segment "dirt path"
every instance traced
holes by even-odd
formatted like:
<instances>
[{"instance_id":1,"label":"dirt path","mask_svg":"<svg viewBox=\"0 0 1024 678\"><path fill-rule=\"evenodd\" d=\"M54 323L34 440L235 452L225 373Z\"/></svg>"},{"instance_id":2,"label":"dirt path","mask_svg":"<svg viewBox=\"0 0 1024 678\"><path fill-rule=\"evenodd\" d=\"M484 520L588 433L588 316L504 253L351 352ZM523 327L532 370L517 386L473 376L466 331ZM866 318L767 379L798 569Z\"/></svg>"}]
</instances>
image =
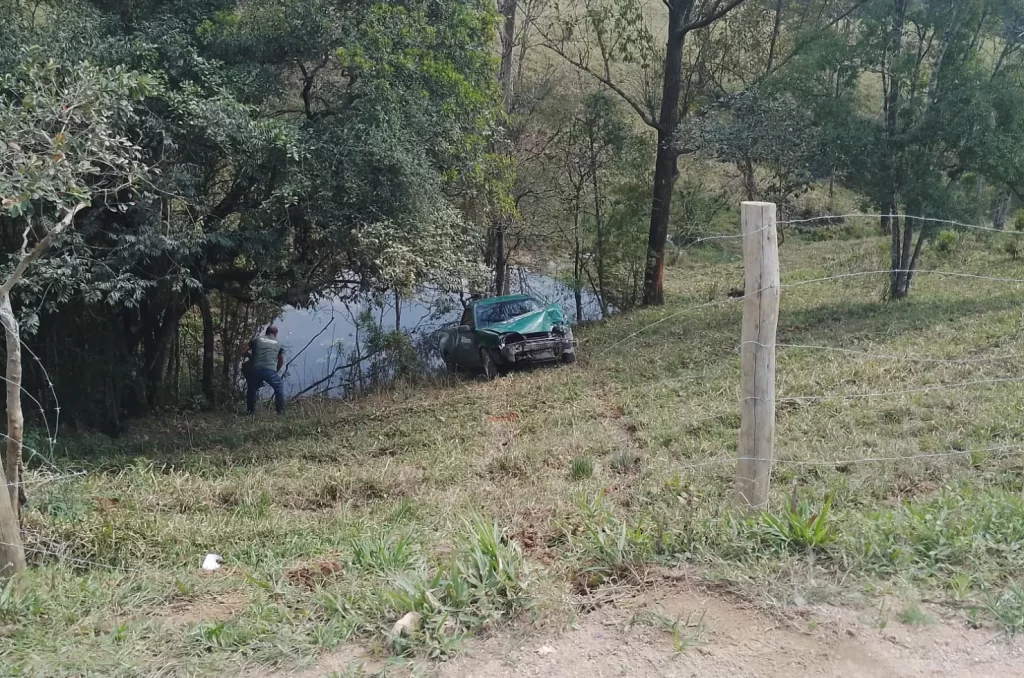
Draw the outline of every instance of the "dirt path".
<instances>
[{"instance_id":1,"label":"dirt path","mask_svg":"<svg viewBox=\"0 0 1024 678\"><path fill-rule=\"evenodd\" d=\"M1001 678L1024 675L1024 645L1009 642L990 629L971 630L961 618L941 618L939 609L924 610L935 621L911 628L891 618L883 629L876 611L860 615L850 610L819 606L798 607L793 619L770 615L746 605L681 584L673 584L598 610L579 619L576 627L556 637L535 634L493 638L467 648L461 656L437 669L440 678L493 678L510 677L591 678L630 677L771 678L778 677L907 678L949 676L960 678ZM671 625L674 620L681 620L674 630Z\"/></svg>"}]
</instances>

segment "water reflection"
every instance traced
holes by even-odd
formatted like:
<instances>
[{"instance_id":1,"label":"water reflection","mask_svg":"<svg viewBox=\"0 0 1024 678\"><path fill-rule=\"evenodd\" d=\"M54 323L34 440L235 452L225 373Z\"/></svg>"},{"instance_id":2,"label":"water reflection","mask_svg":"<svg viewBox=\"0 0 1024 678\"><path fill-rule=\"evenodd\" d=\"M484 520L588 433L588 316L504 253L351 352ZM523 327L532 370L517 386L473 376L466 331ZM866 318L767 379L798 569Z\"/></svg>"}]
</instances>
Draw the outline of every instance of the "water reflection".
<instances>
[{"instance_id":1,"label":"water reflection","mask_svg":"<svg viewBox=\"0 0 1024 678\"><path fill-rule=\"evenodd\" d=\"M286 392L291 397L315 387L312 392L320 392L326 386L330 395L344 395L346 388L343 384L350 371L338 369L351 362L353 354L365 355L367 335L357 322L362 313L371 313L376 324L386 331L398 329L427 350L436 346L436 334L441 328L457 323L464 309L459 295L427 289L417 294L415 298L401 300L397 315L395 301L348 303L337 300L326 300L311 309L286 308L277 322L289 365L284 380ZM511 271L511 292L528 294L547 303L558 303L563 307L567 320L576 321L576 305L573 288L553 278L517 267ZM582 294L583 319L587 321L601 319L600 298L585 290ZM322 385L317 384L335 372L338 378Z\"/></svg>"}]
</instances>

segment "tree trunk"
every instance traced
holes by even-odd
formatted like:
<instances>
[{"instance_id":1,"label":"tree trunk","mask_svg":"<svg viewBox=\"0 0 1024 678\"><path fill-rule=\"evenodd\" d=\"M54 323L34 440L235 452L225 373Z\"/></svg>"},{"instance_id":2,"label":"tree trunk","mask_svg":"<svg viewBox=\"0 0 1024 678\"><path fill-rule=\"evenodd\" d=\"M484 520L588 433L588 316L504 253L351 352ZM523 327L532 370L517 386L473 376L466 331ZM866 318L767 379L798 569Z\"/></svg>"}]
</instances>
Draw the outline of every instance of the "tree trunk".
<instances>
[{"instance_id":1,"label":"tree trunk","mask_svg":"<svg viewBox=\"0 0 1024 678\"><path fill-rule=\"evenodd\" d=\"M901 221L894 205L887 208L888 215L887 220L891 242L890 248L891 252L891 268L890 291L889 295L890 299L896 300L900 299L901 280L899 276L899 272L901 257L900 247L902 242L900 225Z\"/></svg>"},{"instance_id":2,"label":"tree trunk","mask_svg":"<svg viewBox=\"0 0 1024 678\"><path fill-rule=\"evenodd\" d=\"M5 500L9 502L17 523L20 510L19 491L21 475L24 417L21 402L22 368L20 335L17 320L14 314L9 293L0 293L0 320L3 324L5 332L7 360L6 371L7 418L7 434L3 467L7 494Z\"/></svg>"},{"instance_id":3,"label":"tree trunk","mask_svg":"<svg viewBox=\"0 0 1024 678\"><path fill-rule=\"evenodd\" d=\"M892 22L891 45L892 54L888 61L888 71L886 75L888 86L884 101L885 127L885 152L882 162L883 176L889 176L889 193L884 203L888 205L888 222L891 238L891 258L892 270L890 286L890 299L899 300L905 297L905 277L901 270L904 263L909 264L910 249L912 241L912 224L904 218L903 230L907 233L901 233L900 220L897 215L902 178L900 154L898 146L898 116L901 94L900 78L892 71L901 54L906 11L906 0L894 0L895 4ZM883 221L883 230L887 224Z\"/></svg>"},{"instance_id":4,"label":"tree trunk","mask_svg":"<svg viewBox=\"0 0 1024 678\"><path fill-rule=\"evenodd\" d=\"M1012 194L1010 191L1003 189L997 195L994 201L992 210L993 214L993 227L999 230L1004 230L1007 219L1009 215L1012 199Z\"/></svg>"},{"instance_id":5,"label":"tree trunk","mask_svg":"<svg viewBox=\"0 0 1024 678\"><path fill-rule=\"evenodd\" d=\"M606 269L605 262L605 234L598 168L597 152L594 143L593 135L590 139L591 165L590 170L593 192L595 218L597 283L602 318L607 317Z\"/></svg>"},{"instance_id":6,"label":"tree trunk","mask_svg":"<svg viewBox=\"0 0 1024 678\"><path fill-rule=\"evenodd\" d=\"M665 58L661 108L658 124L658 142L652 201L647 260L645 274L643 306L664 305L664 282L665 248L671 211L671 201L674 186L678 177L678 153L673 146L673 140L679 121L679 101L682 83L682 58L686 35L682 30L689 20L693 5L692 0L677 0L670 3L668 33Z\"/></svg>"},{"instance_id":7,"label":"tree trunk","mask_svg":"<svg viewBox=\"0 0 1024 678\"><path fill-rule=\"evenodd\" d=\"M396 289L394 293L395 305L395 332L400 334L402 330L401 321L401 293Z\"/></svg>"},{"instance_id":8,"label":"tree trunk","mask_svg":"<svg viewBox=\"0 0 1024 678\"><path fill-rule=\"evenodd\" d=\"M508 273L507 230L508 217L502 216L496 220L495 227L494 278L494 293L500 296L508 293L509 286Z\"/></svg>"},{"instance_id":9,"label":"tree trunk","mask_svg":"<svg viewBox=\"0 0 1024 678\"><path fill-rule=\"evenodd\" d=\"M23 415L21 407L21 347L17 321L13 312L9 293L0 291L0 318L5 328L7 360L7 416L8 424L6 452L3 462L0 466L0 479L7 491L0 493L0 580L5 579L25 569L26 565L19 524L20 503L19 498L23 427Z\"/></svg>"},{"instance_id":10,"label":"tree trunk","mask_svg":"<svg viewBox=\"0 0 1024 678\"><path fill-rule=\"evenodd\" d=\"M581 324L584 320L582 296L582 274L581 249L578 239L575 248L574 279L573 290L577 324Z\"/></svg>"},{"instance_id":11,"label":"tree trunk","mask_svg":"<svg viewBox=\"0 0 1024 678\"><path fill-rule=\"evenodd\" d=\"M501 57L499 81L502 91L503 109L507 115L511 115L514 91L513 72L514 62L516 17L518 6L518 0L506 0L499 4L499 10L504 17L500 38L501 42ZM509 289L508 272L509 261L508 244L508 235L512 221L511 215L501 214L495 219L494 226L494 292L499 295L507 294Z\"/></svg>"},{"instance_id":12,"label":"tree trunk","mask_svg":"<svg viewBox=\"0 0 1024 678\"><path fill-rule=\"evenodd\" d=\"M769 53L765 73L771 73L774 64L781 27L784 4L784 0L777 0L774 15L773 30L769 48Z\"/></svg>"},{"instance_id":13,"label":"tree trunk","mask_svg":"<svg viewBox=\"0 0 1024 678\"><path fill-rule=\"evenodd\" d=\"M203 350L202 373L201 381L203 394L209 406L214 407L216 397L214 384L215 338L215 329L213 315L209 297L204 293L199 296L198 301L203 323Z\"/></svg>"},{"instance_id":14,"label":"tree trunk","mask_svg":"<svg viewBox=\"0 0 1024 678\"><path fill-rule=\"evenodd\" d=\"M501 61L499 79L502 88L503 100L503 107L506 113L511 112L513 92L513 72L515 45L516 18L518 6L518 0L505 0L501 5L500 10L504 17L504 21L501 33Z\"/></svg>"},{"instance_id":15,"label":"tree trunk","mask_svg":"<svg viewBox=\"0 0 1024 678\"><path fill-rule=\"evenodd\" d=\"M909 266L905 274L904 289L904 297L908 296L910 291L912 281L913 281L925 240L925 233L923 227L918 237Z\"/></svg>"}]
</instances>

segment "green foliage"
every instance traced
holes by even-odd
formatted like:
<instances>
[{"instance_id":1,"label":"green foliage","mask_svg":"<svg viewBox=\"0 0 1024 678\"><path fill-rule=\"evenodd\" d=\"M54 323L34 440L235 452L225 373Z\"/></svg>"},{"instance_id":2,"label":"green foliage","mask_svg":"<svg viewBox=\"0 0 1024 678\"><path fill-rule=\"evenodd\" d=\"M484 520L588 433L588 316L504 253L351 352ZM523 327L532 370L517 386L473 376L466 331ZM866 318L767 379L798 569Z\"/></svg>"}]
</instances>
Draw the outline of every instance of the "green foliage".
<instances>
[{"instance_id":1,"label":"green foliage","mask_svg":"<svg viewBox=\"0 0 1024 678\"><path fill-rule=\"evenodd\" d=\"M937 235L935 239L935 248L940 254L947 255L953 252L957 244L959 237L956 231L944 230Z\"/></svg>"},{"instance_id":2,"label":"green foliage","mask_svg":"<svg viewBox=\"0 0 1024 678\"><path fill-rule=\"evenodd\" d=\"M760 517L760 535L765 542L781 549L808 550L822 549L836 539L836 533L829 520L833 499L831 493L820 507L807 500L796 500L795 496L789 507L780 515L765 513Z\"/></svg>"},{"instance_id":3,"label":"green foliage","mask_svg":"<svg viewBox=\"0 0 1024 678\"><path fill-rule=\"evenodd\" d=\"M594 470L593 460L587 457L574 457L570 463L569 476L572 480L577 481L589 479L593 476Z\"/></svg>"},{"instance_id":4,"label":"green foliage","mask_svg":"<svg viewBox=\"0 0 1024 678\"><path fill-rule=\"evenodd\" d=\"M581 534L568 536L574 559L573 574L576 588L582 592L594 590L606 582L622 580L637 580L654 553L654 541L649 533L641 525L631 526L621 521L612 514L604 504L602 494L580 503L583 524Z\"/></svg>"},{"instance_id":5,"label":"green foliage","mask_svg":"<svg viewBox=\"0 0 1024 678\"><path fill-rule=\"evenodd\" d=\"M0 214L12 219L60 220L80 204L88 205L96 196L117 200L121 194L131 199L132 189L139 190L145 170L139 162L141 150L128 136L126 129L137 121L131 103L154 92L154 79L122 67L103 69L89 63L61 64L44 58L40 50L34 48L23 51L21 64L13 71L0 78L0 128L5 134L4 144L0 148Z\"/></svg>"},{"instance_id":6,"label":"green foliage","mask_svg":"<svg viewBox=\"0 0 1024 678\"><path fill-rule=\"evenodd\" d=\"M1024 632L1024 588L1018 585L1013 585L1001 594L988 596L984 606L1001 627L1010 635L1016 635Z\"/></svg>"},{"instance_id":7,"label":"green foliage","mask_svg":"<svg viewBox=\"0 0 1024 678\"><path fill-rule=\"evenodd\" d=\"M1004 240L1002 246L1002 250L1014 260L1018 259L1024 249L1024 244L1019 236L1015 236L1011 235Z\"/></svg>"},{"instance_id":8,"label":"green foliage","mask_svg":"<svg viewBox=\"0 0 1024 678\"><path fill-rule=\"evenodd\" d=\"M559 236L574 261L572 286L581 289L587 286L602 300L603 311L612 307L622 310L634 307L639 300L646 249L644 237L648 224L644 218L643 204L649 201L650 186L644 169L646 140L632 128L619 102L606 93L596 93L576 100L571 99L565 109L557 111L551 123L566 128L552 139L551 161L547 169L553 173L557 189Z\"/></svg>"},{"instance_id":9,"label":"green foliage","mask_svg":"<svg viewBox=\"0 0 1024 678\"><path fill-rule=\"evenodd\" d=\"M745 199L774 202L785 207L789 201L807 191L812 183L827 176L830 168L824 151L826 146L825 131L808 108L788 92L769 89L746 91L720 100L700 118L681 128L675 143L682 148L696 150L708 157L734 166L741 175Z\"/></svg>"},{"instance_id":10,"label":"green foliage","mask_svg":"<svg viewBox=\"0 0 1024 678\"><path fill-rule=\"evenodd\" d=\"M1024 232L1024 209L1016 211L1014 222L1014 230L1018 232Z\"/></svg>"},{"instance_id":11,"label":"green foliage","mask_svg":"<svg viewBox=\"0 0 1024 678\"><path fill-rule=\"evenodd\" d=\"M498 98L493 50L494 6L481 0L362 2L344 6L322 0L232 2L224 1L43 3L39 8L9 0L14 19L1 36L0 126L6 143L0 149L1 249L10 254L21 247L19 224L25 217L59 220L70 209L85 204L72 232L34 267L17 300L38 355L75 354L50 378L34 369L26 373L29 390L47 393L50 379L68 416L117 432L124 414L136 415L165 405L172 341L202 298L220 297L236 303L236 327L228 327L229 312L220 317L219 342L242 341L269 306L306 305L324 296L362 297L429 284L448 289L476 276L479 232L474 221L498 194L489 143L497 127ZM402 371L413 363L408 341L381 335L378 348ZM217 347L225 362L220 392L229 393L235 347ZM94 385L92 393L82 393L81 382Z\"/></svg>"},{"instance_id":12,"label":"green foliage","mask_svg":"<svg viewBox=\"0 0 1024 678\"><path fill-rule=\"evenodd\" d=\"M925 612L918 603L914 602L907 605L900 613L899 618L901 622L909 626L926 626L934 623L935 619Z\"/></svg>"}]
</instances>

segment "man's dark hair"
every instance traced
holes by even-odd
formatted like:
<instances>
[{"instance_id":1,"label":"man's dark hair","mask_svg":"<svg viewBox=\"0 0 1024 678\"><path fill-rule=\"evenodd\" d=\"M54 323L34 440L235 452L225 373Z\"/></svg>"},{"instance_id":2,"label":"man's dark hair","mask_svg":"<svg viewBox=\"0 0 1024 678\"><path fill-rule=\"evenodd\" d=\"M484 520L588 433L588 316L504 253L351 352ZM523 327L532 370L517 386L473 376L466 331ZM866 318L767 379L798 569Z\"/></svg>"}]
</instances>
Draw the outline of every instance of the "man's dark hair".
<instances>
[{"instance_id":1,"label":"man's dark hair","mask_svg":"<svg viewBox=\"0 0 1024 678\"><path fill-rule=\"evenodd\" d=\"M270 325L266 330L266 335L271 336L276 336L278 333L278 329L275 325Z\"/></svg>"}]
</instances>

